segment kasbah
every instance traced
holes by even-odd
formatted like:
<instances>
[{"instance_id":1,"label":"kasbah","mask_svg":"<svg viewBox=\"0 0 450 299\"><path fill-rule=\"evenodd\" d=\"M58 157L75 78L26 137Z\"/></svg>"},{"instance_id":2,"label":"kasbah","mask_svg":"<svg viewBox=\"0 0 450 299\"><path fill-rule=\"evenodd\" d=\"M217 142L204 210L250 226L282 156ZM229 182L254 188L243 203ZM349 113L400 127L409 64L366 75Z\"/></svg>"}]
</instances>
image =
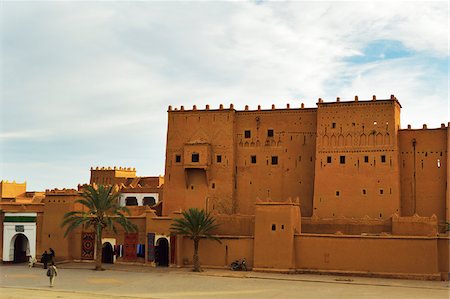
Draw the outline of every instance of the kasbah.
<instances>
[{"instance_id":1,"label":"kasbah","mask_svg":"<svg viewBox=\"0 0 450 299\"><path fill-rule=\"evenodd\" d=\"M449 274L449 163L447 151L450 146L450 133L446 125L436 128L400 129L400 103L393 94L389 99L358 100L326 102L319 98L316 108L276 108L251 110L247 105L243 111L234 110L234 106L202 109L168 108L168 126L164 177L138 177L134 168L112 167L96 167L90 169L90 184L114 185L120 192L120 205L129 207L131 214L128 218L139 228L134 234L121 231L117 234L106 231L103 235L103 263L141 263L149 266L192 267L193 241L186 237L171 235L170 228L173 219L181 216L181 212L190 208L204 209L212 214L220 226L213 232L222 242L204 239L200 243L199 253L202 267L227 267L236 259L246 258L248 268L252 270L297 273L326 273L436 280L448 280ZM60 225L64 214L82 208L76 202L84 188L27 192L25 183L2 181L0 185L0 253L3 263L22 262L31 256L39 258L40 253L51 247L57 252L57 261L93 260L95 243L92 232L79 227L66 237Z\"/></svg>"}]
</instances>

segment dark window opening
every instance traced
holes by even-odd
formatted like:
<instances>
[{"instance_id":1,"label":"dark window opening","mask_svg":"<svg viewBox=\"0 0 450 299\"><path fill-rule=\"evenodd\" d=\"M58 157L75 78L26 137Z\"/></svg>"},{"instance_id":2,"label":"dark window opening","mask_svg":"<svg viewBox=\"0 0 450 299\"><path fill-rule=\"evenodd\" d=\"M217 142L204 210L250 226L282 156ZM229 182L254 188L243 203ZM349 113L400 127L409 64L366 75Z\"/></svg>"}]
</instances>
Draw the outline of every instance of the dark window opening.
<instances>
[{"instance_id":1,"label":"dark window opening","mask_svg":"<svg viewBox=\"0 0 450 299\"><path fill-rule=\"evenodd\" d=\"M273 137L274 135L274 130L272 129L268 129L267 134L268 137Z\"/></svg>"},{"instance_id":2,"label":"dark window opening","mask_svg":"<svg viewBox=\"0 0 450 299\"><path fill-rule=\"evenodd\" d=\"M221 155L217 155L216 159L217 163L221 163L222 161L222 156Z\"/></svg>"},{"instance_id":3,"label":"dark window opening","mask_svg":"<svg viewBox=\"0 0 450 299\"><path fill-rule=\"evenodd\" d=\"M197 153L193 153L191 158L192 160L192 162L199 162L199 154Z\"/></svg>"},{"instance_id":4,"label":"dark window opening","mask_svg":"<svg viewBox=\"0 0 450 299\"><path fill-rule=\"evenodd\" d=\"M215 183L212 183L212 189L215 189Z\"/></svg>"},{"instance_id":5,"label":"dark window opening","mask_svg":"<svg viewBox=\"0 0 450 299\"><path fill-rule=\"evenodd\" d=\"M367 163L369 162L369 157L368 156L364 156L364 162Z\"/></svg>"},{"instance_id":6,"label":"dark window opening","mask_svg":"<svg viewBox=\"0 0 450 299\"><path fill-rule=\"evenodd\" d=\"M336 195L337 197L340 196L340 191L336 191Z\"/></svg>"},{"instance_id":7,"label":"dark window opening","mask_svg":"<svg viewBox=\"0 0 450 299\"><path fill-rule=\"evenodd\" d=\"M126 201L126 206L136 206L138 205L137 198L135 197L127 197L125 201Z\"/></svg>"},{"instance_id":8,"label":"dark window opening","mask_svg":"<svg viewBox=\"0 0 450 299\"><path fill-rule=\"evenodd\" d=\"M386 157L387 156L383 155L381 157L381 162L384 163L386 162Z\"/></svg>"},{"instance_id":9,"label":"dark window opening","mask_svg":"<svg viewBox=\"0 0 450 299\"><path fill-rule=\"evenodd\" d=\"M191 190L194 190L194 186L192 184L191 186Z\"/></svg>"},{"instance_id":10,"label":"dark window opening","mask_svg":"<svg viewBox=\"0 0 450 299\"><path fill-rule=\"evenodd\" d=\"M175 161L176 163L180 163L181 161L181 155L176 155L175 157Z\"/></svg>"},{"instance_id":11,"label":"dark window opening","mask_svg":"<svg viewBox=\"0 0 450 299\"><path fill-rule=\"evenodd\" d=\"M332 124L332 128L336 128L336 123L333 122Z\"/></svg>"},{"instance_id":12,"label":"dark window opening","mask_svg":"<svg viewBox=\"0 0 450 299\"><path fill-rule=\"evenodd\" d=\"M332 163L332 157L331 156L327 156L327 163Z\"/></svg>"},{"instance_id":13,"label":"dark window opening","mask_svg":"<svg viewBox=\"0 0 450 299\"><path fill-rule=\"evenodd\" d=\"M156 201L157 200L153 197L144 197L143 200L143 205L146 206L151 206L155 205Z\"/></svg>"},{"instance_id":14,"label":"dark window opening","mask_svg":"<svg viewBox=\"0 0 450 299\"><path fill-rule=\"evenodd\" d=\"M284 230L284 225L281 225L281 229Z\"/></svg>"},{"instance_id":15,"label":"dark window opening","mask_svg":"<svg viewBox=\"0 0 450 299\"><path fill-rule=\"evenodd\" d=\"M249 130L245 130L244 133L244 137L247 138L251 138L251 131Z\"/></svg>"},{"instance_id":16,"label":"dark window opening","mask_svg":"<svg viewBox=\"0 0 450 299\"><path fill-rule=\"evenodd\" d=\"M271 164L273 165L277 165L278 163L278 156L272 156L271 159Z\"/></svg>"},{"instance_id":17,"label":"dark window opening","mask_svg":"<svg viewBox=\"0 0 450 299\"><path fill-rule=\"evenodd\" d=\"M276 224L272 224L272 231L275 231L276 229Z\"/></svg>"},{"instance_id":18,"label":"dark window opening","mask_svg":"<svg viewBox=\"0 0 450 299\"><path fill-rule=\"evenodd\" d=\"M251 158L251 162L252 164L256 164L256 155L252 155Z\"/></svg>"},{"instance_id":19,"label":"dark window opening","mask_svg":"<svg viewBox=\"0 0 450 299\"><path fill-rule=\"evenodd\" d=\"M381 196L382 195L384 194L384 190L382 189L379 190Z\"/></svg>"},{"instance_id":20,"label":"dark window opening","mask_svg":"<svg viewBox=\"0 0 450 299\"><path fill-rule=\"evenodd\" d=\"M340 164L345 164L345 156L340 156Z\"/></svg>"},{"instance_id":21,"label":"dark window opening","mask_svg":"<svg viewBox=\"0 0 450 299\"><path fill-rule=\"evenodd\" d=\"M364 195L366 195L366 189L362 189L363 196Z\"/></svg>"}]
</instances>

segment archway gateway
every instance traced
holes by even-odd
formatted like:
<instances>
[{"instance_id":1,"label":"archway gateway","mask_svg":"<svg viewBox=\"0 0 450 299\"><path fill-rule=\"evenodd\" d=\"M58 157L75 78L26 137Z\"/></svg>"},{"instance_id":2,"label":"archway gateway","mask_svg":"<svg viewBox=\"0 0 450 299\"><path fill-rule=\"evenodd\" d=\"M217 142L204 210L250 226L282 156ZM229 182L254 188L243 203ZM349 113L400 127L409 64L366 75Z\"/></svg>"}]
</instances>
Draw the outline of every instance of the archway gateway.
<instances>
[{"instance_id":1,"label":"archway gateway","mask_svg":"<svg viewBox=\"0 0 450 299\"><path fill-rule=\"evenodd\" d=\"M13 262L16 263L22 263L27 262L28 258L26 257L28 256L30 251L28 238L24 235L20 233L18 233L13 237L14 241L13 256Z\"/></svg>"},{"instance_id":2,"label":"archway gateway","mask_svg":"<svg viewBox=\"0 0 450 299\"><path fill-rule=\"evenodd\" d=\"M3 221L3 262L18 262L27 261L28 256L35 258L36 256L36 223L37 213L5 213Z\"/></svg>"}]
</instances>

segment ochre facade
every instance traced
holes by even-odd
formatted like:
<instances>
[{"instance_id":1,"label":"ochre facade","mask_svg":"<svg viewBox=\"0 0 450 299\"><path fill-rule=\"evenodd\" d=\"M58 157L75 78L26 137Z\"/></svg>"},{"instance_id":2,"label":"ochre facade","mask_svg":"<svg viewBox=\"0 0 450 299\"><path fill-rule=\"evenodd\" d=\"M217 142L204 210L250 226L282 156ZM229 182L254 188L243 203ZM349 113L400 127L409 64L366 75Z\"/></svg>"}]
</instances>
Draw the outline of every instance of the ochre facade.
<instances>
[{"instance_id":1,"label":"ochre facade","mask_svg":"<svg viewBox=\"0 0 450 299\"><path fill-rule=\"evenodd\" d=\"M248 266L254 270L305 273L338 273L377 276L449 280L449 234L447 230L450 219L448 150L450 143L449 127L444 124L439 128L401 129L400 120L401 105L395 97L383 100L359 100L326 102L319 98L316 108L293 107L250 110L247 105L241 112L232 107L212 109L207 105L204 110L169 107L165 171L165 177L138 177L134 168L91 168L90 184L116 185L121 193L120 203L130 208L130 219L139 227L136 234L104 232L103 239L105 262L137 262L152 266L192 266L193 242L187 238L171 235L170 228L173 219L181 216L180 212L191 207L204 209L213 214L220 226L214 231L222 243L203 239L200 243L200 262L207 267L228 267L235 259L246 258ZM26 191L24 185L13 183L1 184L1 255L4 262L16 260L25 254L40 253L52 246L57 253L57 260L93 260L92 233L81 228L64 237L60 224L65 212L83 208L76 201L80 196L83 186L75 190L48 190L44 193ZM29 242L22 237L20 243L14 240L24 233Z\"/></svg>"}]
</instances>

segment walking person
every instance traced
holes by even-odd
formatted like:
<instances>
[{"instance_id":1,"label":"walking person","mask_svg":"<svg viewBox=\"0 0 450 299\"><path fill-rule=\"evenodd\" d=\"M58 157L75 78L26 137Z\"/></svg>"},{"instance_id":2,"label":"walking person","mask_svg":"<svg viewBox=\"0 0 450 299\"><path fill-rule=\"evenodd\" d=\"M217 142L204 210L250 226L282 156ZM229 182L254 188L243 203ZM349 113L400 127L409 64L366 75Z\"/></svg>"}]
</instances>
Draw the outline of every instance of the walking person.
<instances>
[{"instance_id":1,"label":"walking person","mask_svg":"<svg viewBox=\"0 0 450 299\"><path fill-rule=\"evenodd\" d=\"M57 269L54 263L52 263L50 267L49 265L47 272L47 276L49 277L50 283L50 287L53 287L55 278L57 275Z\"/></svg>"}]
</instances>

